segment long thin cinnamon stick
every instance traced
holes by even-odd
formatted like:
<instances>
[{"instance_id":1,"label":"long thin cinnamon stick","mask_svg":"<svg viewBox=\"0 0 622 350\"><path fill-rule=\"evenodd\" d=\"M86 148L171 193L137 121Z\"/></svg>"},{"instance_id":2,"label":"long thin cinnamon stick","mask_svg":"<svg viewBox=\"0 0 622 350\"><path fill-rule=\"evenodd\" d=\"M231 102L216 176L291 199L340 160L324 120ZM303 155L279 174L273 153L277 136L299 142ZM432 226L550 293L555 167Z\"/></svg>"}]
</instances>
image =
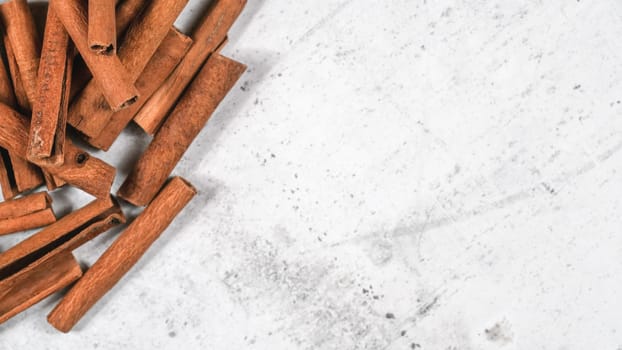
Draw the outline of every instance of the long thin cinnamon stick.
<instances>
[{"instance_id":1,"label":"long thin cinnamon stick","mask_svg":"<svg viewBox=\"0 0 622 350\"><path fill-rule=\"evenodd\" d=\"M130 27L118 52L119 58L129 74L128 80L134 84L164 38L170 30L170 28L189 0L153 0L144 8L139 17ZM95 82L90 82L72 105L69 112L69 123L85 135L92 137L98 136L105 127L114 112L106 104L105 98L102 96L101 89Z\"/></svg>"},{"instance_id":2,"label":"long thin cinnamon stick","mask_svg":"<svg viewBox=\"0 0 622 350\"><path fill-rule=\"evenodd\" d=\"M43 210L34 212L20 217L14 217L0 220L0 235L3 235L20 232L45 226L57 221L55 215L51 207Z\"/></svg>"},{"instance_id":3,"label":"long thin cinnamon stick","mask_svg":"<svg viewBox=\"0 0 622 350\"><path fill-rule=\"evenodd\" d=\"M43 257L63 251L72 251L109 229L125 222L125 218L117 202L112 197L95 200L83 207L67 215L48 227L22 241L5 252L0 253L0 280L6 278Z\"/></svg>"},{"instance_id":4,"label":"long thin cinnamon stick","mask_svg":"<svg viewBox=\"0 0 622 350\"><path fill-rule=\"evenodd\" d=\"M49 9L47 17L39 73L37 98L33 101L33 107L28 148L28 159L34 162L48 164L52 166L58 166L64 162L64 154L68 99L73 58L73 49L69 41L69 37L62 24L56 15L54 9Z\"/></svg>"},{"instance_id":5,"label":"long thin cinnamon stick","mask_svg":"<svg viewBox=\"0 0 622 350\"><path fill-rule=\"evenodd\" d=\"M186 53L192 43L192 39L173 28L163 41L149 62L136 82L136 86L143 97L129 108L114 113L106 126L96 138L86 138L88 143L100 149L108 150L134 116L146 101L157 89L170 74Z\"/></svg>"},{"instance_id":6,"label":"long thin cinnamon stick","mask_svg":"<svg viewBox=\"0 0 622 350\"><path fill-rule=\"evenodd\" d=\"M160 124L172 109L178 99L210 54L217 48L227 35L228 31L246 4L246 0L213 0L210 5L207 14L191 36L194 41L193 45L180 64L166 81L151 97L136 116L135 121L147 132L151 134L155 132L154 128Z\"/></svg>"},{"instance_id":7,"label":"long thin cinnamon stick","mask_svg":"<svg viewBox=\"0 0 622 350\"><path fill-rule=\"evenodd\" d=\"M116 170L111 166L97 158L90 156L87 152L79 149L67 138L65 149L65 162L59 166L51 166L43 165L45 170L51 174L58 177L79 188L99 198L107 197L113 182ZM22 141L27 139L30 127L29 120L5 104L0 103L0 146L19 156L25 156L27 149L27 145Z\"/></svg>"},{"instance_id":8,"label":"long thin cinnamon stick","mask_svg":"<svg viewBox=\"0 0 622 350\"><path fill-rule=\"evenodd\" d=\"M24 197L7 201L0 203L0 220L14 217L18 217L46 209L51 207L52 200L46 191L33 194Z\"/></svg>"},{"instance_id":9,"label":"long thin cinnamon stick","mask_svg":"<svg viewBox=\"0 0 622 350\"><path fill-rule=\"evenodd\" d=\"M70 285L82 276L82 271L78 263L71 253L67 252L53 257L38 264L32 265L7 279L0 281L0 324L56 292Z\"/></svg>"},{"instance_id":10,"label":"long thin cinnamon stick","mask_svg":"<svg viewBox=\"0 0 622 350\"><path fill-rule=\"evenodd\" d=\"M40 53L40 41L35 22L30 9L26 0L11 0L0 5L0 16L5 27L7 37L11 44L12 51L15 57L22 83L30 103L35 100L36 94L37 76Z\"/></svg>"},{"instance_id":11,"label":"long thin cinnamon stick","mask_svg":"<svg viewBox=\"0 0 622 350\"><path fill-rule=\"evenodd\" d=\"M16 107L14 103L18 104L20 111L28 112L30 108L30 104L28 97L22 84L21 76L8 36L4 36L4 42L11 75L10 79L5 70L0 70L0 77L2 90L0 93L0 102L10 105L12 107ZM16 192L21 193L29 191L43 184L43 178L38 168L21 157L9 152L9 158L5 160L5 165L10 165L12 173L11 176L15 185ZM13 84L15 93L13 95L13 89L9 88ZM13 83L9 82L12 78Z\"/></svg>"},{"instance_id":12,"label":"long thin cinnamon stick","mask_svg":"<svg viewBox=\"0 0 622 350\"><path fill-rule=\"evenodd\" d=\"M19 194L13 175L10 159L7 151L3 149L0 149L0 188L1 186L4 200L8 200ZM14 105L16 103L10 78L4 64L0 60L0 102L10 105Z\"/></svg>"},{"instance_id":13,"label":"long thin cinnamon stick","mask_svg":"<svg viewBox=\"0 0 622 350\"><path fill-rule=\"evenodd\" d=\"M48 316L48 322L60 331L68 332L96 302L110 290L139 260L153 243L166 229L178 214L190 201L196 193L195 189L183 179L177 177L172 179L156 198L134 222L127 228L69 292Z\"/></svg>"},{"instance_id":14,"label":"long thin cinnamon stick","mask_svg":"<svg viewBox=\"0 0 622 350\"><path fill-rule=\"evenodd\" d=\"M135 102L138 97L138 93L132 82L128 78L128 73L121 62L116 55L107 56L97 54L90 50L87 38L87 31L86 10L81 0L51 0L50 5L55 11L61 21L72 39L76 47L102 90L108 104L114 110L119 110L128 107Z\"/></svg>"},{"instance_id":15,"label":"long thin cinnamon stick","mask_svg":"<svg viewBox=\"0 0 622 350\"><path fill-rule=\"evenodd\" d=\"M90 48L98 54L111 55L116 54L116 49L117 45L116 40L116 17L115 12L116 0L88 0L88 41Z\"/></svg>"},{"instance_id":16,"label":"long thin cinnamon stick","mask_svg":"<svg viewBox=\"0 0 622 350\"><path fill-rule=\"evenodd\" d=\"M118 192L118 196L135 205L142 206L147 205L158 192L185 152L204 126L217 107L242 74L246 67L242 64L216 53L210 57L180 100L178 104L143 154Z\"/></svg>"},{"instance_id":17,"label":"long thin cinnamon stick","mask_svg":"<svg viewBox=\"0 0 622 350\"><path fill-rule=\"evenodd\" d=\"M125 32L133 20L139 13L144 6L147 0L126 0L119 3L116 8L116 24L117 42L120 42L121 37ZM72 77L71 91L70 96L70 101L76 97L88 83L91 79L91 74L84 62L80 57L77 57L74 62L74 69Z\"/></svg>"}]
</instances>

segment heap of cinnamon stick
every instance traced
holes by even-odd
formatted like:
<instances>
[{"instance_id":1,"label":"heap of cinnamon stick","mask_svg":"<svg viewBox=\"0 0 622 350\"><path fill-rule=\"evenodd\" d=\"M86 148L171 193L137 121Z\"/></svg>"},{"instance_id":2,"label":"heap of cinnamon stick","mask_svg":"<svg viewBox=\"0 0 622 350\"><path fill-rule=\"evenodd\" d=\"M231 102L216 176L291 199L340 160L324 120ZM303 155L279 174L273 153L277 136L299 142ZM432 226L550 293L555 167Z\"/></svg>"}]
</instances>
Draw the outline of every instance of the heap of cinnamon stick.
<instances>
[{"instance_id":1,"label":"heap of cinnamon stick","mask_svg":"<svg viewBox=\"0 0 622 350\"><path fill-rule=\"evenodd\" d=\"M50 0L44 32L39 34L27 0L10 0L0 5L4 52L0 68L0 184L5 202L0 203L0 236L37 228L37 232L0 254L0 323L56 292L72 286L48 316L48 322L60 331L68 332L94 304L124 276L196 194L195 188L181 177L170 177L176 165L246 68L243 64L222 55L220 50L227 41L227 32L243 9L247 0L213 0L191 34L181 33L173 24L189 0ZM122 232L92 267L83 272L72 251L109 229L126 223L126 218L111 188L117 170L73 142L78 138L96 149L107 151L130 122L136 123L153 138L116 195L119 199L145 209ZM73 186L93 195L92 203L59 218L54 213L49 192L65 186Z\"/></svg>"}]
</instances>

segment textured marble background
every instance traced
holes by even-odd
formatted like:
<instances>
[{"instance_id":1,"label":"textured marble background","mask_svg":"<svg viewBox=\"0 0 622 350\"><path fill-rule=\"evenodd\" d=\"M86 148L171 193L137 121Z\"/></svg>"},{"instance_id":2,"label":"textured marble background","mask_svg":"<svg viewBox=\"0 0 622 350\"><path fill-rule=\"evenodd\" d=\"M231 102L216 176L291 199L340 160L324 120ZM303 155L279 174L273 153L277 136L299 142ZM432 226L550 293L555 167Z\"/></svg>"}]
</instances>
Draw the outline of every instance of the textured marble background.
<instances>
[{"instance_id":1,"label":"textured marble background","mask_svg":"<svg viewBox=\"0 0 622 350\"><path fill-rule=\"evenodd\" d=\"M622 187L619 174L622 156L622 4L616 0L586 1L450 0L344 0L301 1L252 0L231 34L225 53L250 67L176 170L199 187L201 193L129 275L89 313L72 334L62 335L46 324L45 317L59 297L49 299L0 327L0 349L301 349L456 350L487 349L622 350L620 287L622 283ZM100 155L123 168L115 189L148 140L133 127L108 155ZM111 232L75 253L88 266L115 237ZM54 194L60 214L89 200L74 190ZM185 29L206 1L193 1L180 22ZM2 250L21 237L0 239Z\"/></svg>"}]
</instances>

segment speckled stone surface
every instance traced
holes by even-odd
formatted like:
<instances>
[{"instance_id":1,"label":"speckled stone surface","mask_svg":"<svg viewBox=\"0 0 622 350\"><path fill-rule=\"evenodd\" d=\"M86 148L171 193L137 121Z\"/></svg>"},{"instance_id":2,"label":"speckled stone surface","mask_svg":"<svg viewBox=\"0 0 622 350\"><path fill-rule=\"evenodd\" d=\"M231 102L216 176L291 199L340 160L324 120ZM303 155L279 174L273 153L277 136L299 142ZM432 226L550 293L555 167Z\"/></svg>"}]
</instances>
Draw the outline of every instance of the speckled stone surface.
<instances>
[{"instance_id":1,"label":"speckled stone surface","mask_svg":"<svg viewBox=\"0 0 622 350\"><path fill-rule=\"evenodd\" d=\"M486 349L622 349L619 290L622 284L622 187L619 172L622 160L622 2L614 0L586 1L307 0L303 1L251 0L232 32L225 53L250 67L175 171L195 184L201 193L127 277L93 309L69 336L57 333L44 319L59 297L52 297L0 327L0 350L9 349L285 349L463 350ZM148 140L132 127L105 158L122 168L116 189ZM115 237L111 232L75 253L85 265L91 264ZM56 208L62 213L70 209L68 200L85 202L88 198L72 190L54 194ZM206 1L192 1L180 24L197 14ZM1 238L1 250L21 237Z\"/></svg>"}]
</instances>

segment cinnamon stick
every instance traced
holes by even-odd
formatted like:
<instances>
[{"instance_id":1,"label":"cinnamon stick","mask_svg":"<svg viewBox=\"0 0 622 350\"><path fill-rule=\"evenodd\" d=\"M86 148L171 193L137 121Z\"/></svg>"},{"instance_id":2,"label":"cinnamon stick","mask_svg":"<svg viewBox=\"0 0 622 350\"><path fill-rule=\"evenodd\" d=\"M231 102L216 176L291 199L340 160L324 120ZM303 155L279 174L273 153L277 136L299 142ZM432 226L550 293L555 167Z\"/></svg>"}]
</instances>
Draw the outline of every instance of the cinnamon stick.
<instances>
[{"instance_id":1,"label":"cinnamon stick","mask_svg":"<svg viewBox=\"0 0 622 350\"><path fill-rule=\"evenodd\" d=\"M102 91L109 106L114 110L119 110L127 107L134 103L138 97L138 93L132 82L127 79L128 73L119 59L116 55L107 56L97 54L90 50L87 38L87 31L86 10L81 0L50 0L50 8L54 9L73 41L77 49L86 63Z\"/></svg>"},{"instance_id":2,"label":"cinnamon stick","mask_svg":"<svg viewBox=\"0 0 622 350\"><path fill-rule=\"evenodd\" d=\"M40 259L64 251L72 251L104 232L115 226L125 222L125 218L117 202L112 197L95 200L83 207L67 215L48 227L22 241L5 252L0 253L0 280L4 279Z\"/></svg>"},{"instance_id":3,"label":"cinnamon stick","mask_svg":"<svg viewBox=\"0 0 622 350\"><path fill-rule=\"evenodd\" d=\"M65 162L59 166L50 166L43 164L44 169L51 174L60 178L68 183L85 191L99 198L108 196L116 172L115 168L104 162L90 155L73 144L70 139L67 138L65 148ZM25 156L27 149L27 145L22 140L27 140L30 127L29 120L5 104L0 103L0 146L19 156Z\"/></svg>"},{"instance_id":4,"label":"cinnamon stick","mask_svg":"<svg viewBox=\"0 0 622 350\"><path fill-rule=\"evenodd\" d=\"M51 208L48 208L43 210L34 212L20 217L13 217L0 220L0 235L3 235L20 232L45 226L55 222L56 220L55 214Z\"/></svg>"},{"instance_id":5,"label":"cinnamon stick","mask_svg":"<svg viewBox=\"0 0 622 350\"><path fill-rule=\"evenodd\" d=\"M0 94L0 102L8 104L13 107L17 101L21 111L27 112L30 108L30 104L22 83L21 77L14 54L7 36L4 39L6 52L14 88L15 94L13 94L13 89L10 88L11 84L9 77L6 70L0 70L0 87L2 87ZM10 152L5 160L5 166L10 166L11 170L11 176L16 193L21 193L29 191L43 184L43 178L39 169L25 160L25 159Z\"/></svg>"},{"instance_id":6,"label":"cinnamon stick","mask_svg":"<svg viewBox=\"0 0 622 350\"><path fill-rule=\"evenodd\" d=\"M119 42L121 38L133 20L139 13L144 6L147 0L126 0L119 3L116 8L116 24L117 42ZM72 80L70 97L70 101L81 92L91 79L91 74L84 62L79 56L74 61L74 70L72 76Z\"/></svg>"},{"instance_id":7,"label":"cinnamon stick","mask_svg":"<svg viewBox=\"0 0 622 350\"><path fill-rule=\"evenodd\" d=\"M10 0L0 5L0 17L5 26L6 34L16 61L20 78L27 96L30 103L35 99L36 94L37 76L40 53L40 41L35 22L30 9L26 0Z\"/></svg>"},{"instance_id":8,"label":"cinnamon stick","mask_svg":"<svg viewBox=\"0 0 622 350\"><path fill-rule=\"evenodd\" d=\"M90 48L98 54L109 55L116 54L116 17L115 12L116 0L88 0L88 41Z\"/></svg>"},{"instance_id":9,"label":"cinnamon stick","mask_svg":"<svg viewBox=\"0 0 622 350\"><path fill-rule=\"evenodd\" d=\"M4 200L8 200L19 194L13 175L10 159L7 151L0 148L0 188L1 186ZM15 105L15 97L13 93L13 89L10 78L7 72L4 64L0 61L0 102L1 102L11 105Z\"/></svg>"},{"instance_id":10,"label":"cinnamon stick","mask_svg":"<svg viewBox=\"0 0 622 350\"><path fill-rule=\"evenodd\" d=\"M32 265L7 279L0 281L0 324L5 322L12 317L41 301L52 294L65 288L77 280L82 276L82 271L78 263L71 253L61 253L48 260L43 261L39 264Z\"/></svg>"},{"instance_id":11,"label":"cinnamon stick","mask_svg":"<svg viewBox=\"0 0 622 350\"><path fill-rule=\"evenodd\" d=\"M246 67L242 64L216 53L210 57L186 91L173 111L141 157L118 192L118 196L135 205L142 206L148 204L160 189L174 168L190 145L205 125L214 111L244 71Z\"/></svg>"},{"instance_id":12,"label":"cinnamon stick","mask_svg":"<svg viewBox=\"0 0 622 350\"><path fill-rule=\"evenodd\" d=\"M0 220L10 218L23 216L35 212L50 208L51 206L52 200L46 191L33 194L24 197L7 201L0 203Z\"/></svg>"},{"instance_id":13,"label":"cinnamon stick","mask_svg":"<svg viewBox=\"0 0 622 350\"><path fill-rule=\"evenodd\" d=\"M172 179L151 204L115 241L87 272L83 277L67 294L48 316L48 322L62 332L68 332L97 301L103 296L135 265L148 249L196 194L196 190L183 179L177 177Z\"/></svg>"},{"instance_id":14,"label":"cinnamon stick","mask_svg":"<svg viewBox=\"0 0 622 350\"><path fill-rule=\"evenodd\" d=\"M170 28L189 0L153 0L144 8L139 17L130 27L118 52L119 58L129 74L127 80L134 84L164 38L170 30ZM109 121L114 111L107 106L99 86L94 82L90 82L71 106L69 114L69 123L86 136L95 137L99 135Z\"/></svg>"},{"instance_id":15,"label":"cinnamon stick","mask_svg":"<svg viewBox=\"0 0 622 350\"><path fill-rule=\"evenodd\" d=\"M170 74L186 53L192 43L192 39L175 29L171 29L149 62L136 82L136 85L142 98L129 108L114 113L105 127L97 137L93 138L86 138L87 142L93 146L107 151L146 101L157 89Z\"/></svg>"},{"instance_id":16,"label":"cinnamon stick","mask_svg":"<svg viewBox=\"0 0 622 350\"><path fill-rule=\"evenodd\" d=\"M4 81L0 84L2 87L2 97L0 102L13 106L17 103L21 111L28 111L30 108L30 103L22 82L21 77L15 56L7 36L4 37L5 48L14 89L6 90L11 84L5 70L0 72L0 80ZM39 169L22 158L9 152L9 157L5 165L10 164L12 171L12 177L15 184L15 189L16 193L21 193L26 192L40 186L43 182L43 178Z\"/></svg>"},{"instance_id":17,"label":"cinnamon stick","mask_svg":"<svg viewBox=\"0 0 622 350\"><path fill-rule=\"evenodd\" d=\"M188 53L162 86L157 90L142 108L135 118L136 122L147 132L153 135L155 127L159 126L164 119L172 109L175 103L201 67L209 55L215 51L226 37L228 31L246 4L246 0L213 0L206 15L191 36L194 42Z\"/></svg>"},{"instance_id":18,"label":"cinnamon stick","mask_svg":"<svg viewBox=\"0 0 622 350\"><path fill-rule=\"evenodd\" d=\"M39 164L43 163L53 166L61 165L64 161L65 138L69 91L73 58L73 49L70 44L68 35L53 9L49 9L47 17L39 73L38 91L37 96L33 103L33 107L28 148L28 159Z\"/></svg>"}]
</instances>

